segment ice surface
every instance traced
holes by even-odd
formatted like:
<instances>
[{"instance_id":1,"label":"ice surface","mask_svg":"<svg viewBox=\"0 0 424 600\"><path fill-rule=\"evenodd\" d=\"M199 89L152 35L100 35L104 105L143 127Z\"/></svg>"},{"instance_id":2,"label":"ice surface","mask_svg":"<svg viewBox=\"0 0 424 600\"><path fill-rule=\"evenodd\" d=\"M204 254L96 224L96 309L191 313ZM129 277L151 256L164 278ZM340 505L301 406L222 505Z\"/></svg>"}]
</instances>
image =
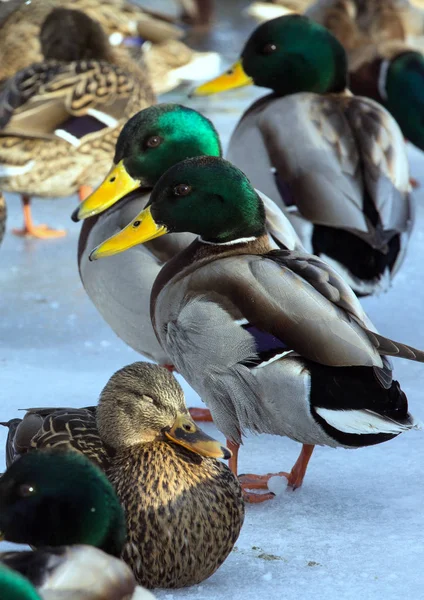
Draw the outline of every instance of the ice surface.
<instances>
[{"instance_id":1,"label":"ice surface","mask_svg":"<svg viewBox=\"0 0 424 600\"><path fill-rule=\"evenodd\" d=\"M261 595L274 600L293 597L314 600L398 599L406 594L413 600L424 598L424 485L423 466L424 432L410 432L379 446L353 451L318 448L312 458L303 488L294 492L283 489L280 482L272 482L277 498L263 505L248 506L245 524L234 551L218 572L200 585L186 590L155 592L161 600L210 600L255 600ZM17 416L18 409L33 406L82 406L95 403L104 384L115 369L141 358L115 337L90 303L80 283L76 263L76 248L79 225L72 223L69 216L76 205L76 198L53 201L34 200L34 220L69 230L68 238L45 241L23 240L10 235L10 229L21 225L19 199L7 194L9 212L8 233L0 249L0 373L1 421ZM413 193L417 211L417 220L406 261L389 293L379 297L365 300L364 304L375 324L383 334L424 349L424 284L423 280L424 230L424 189ZM240 472L263 473L290 469L301 447L288 439L268 436L249 436L240 454ZM181 93L174 93L166 99L181 101L201 110L213 119L226 142L239 114L262 91L245 89L212 99L187 100ZM424 365L395 359L395 372L409 398L411 413L424 420ZM424 166L423 155L410 149L412 174L419 179ZM188 404L202 406L201 402L184 382ZM0 465L4 463L5 430L0 430ZM220 30L221 40L229 39L228 27ZM210 424L204 429L222 439ZM240 46L232 39L231 52ZM0 544L0 551L11 547L7 544Z\"/></svg>"}]
</instances>

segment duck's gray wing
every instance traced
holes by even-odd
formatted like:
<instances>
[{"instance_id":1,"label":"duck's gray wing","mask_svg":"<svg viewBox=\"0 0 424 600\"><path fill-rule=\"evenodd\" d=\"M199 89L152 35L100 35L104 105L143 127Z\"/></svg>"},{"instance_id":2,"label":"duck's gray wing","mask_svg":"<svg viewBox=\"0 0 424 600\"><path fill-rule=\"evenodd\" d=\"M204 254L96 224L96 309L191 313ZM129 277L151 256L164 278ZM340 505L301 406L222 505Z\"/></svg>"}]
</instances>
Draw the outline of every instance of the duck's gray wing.
<instances>
[{"instance_id":1,"label":"duck's gray wing","mask_svg":"<svg viewBox=\"0 0 424 600\"><path fill-rule=\"evenodd\" d=\"M256 190L264 204L266 219L266 228L271 240L275 243L278 248L286 248L291 251L296 250L304 250L301 241L294 228L285 214L278 206L275 202L259 190Z\"/></svg>"},{"instance_id":2,"label":"duck's gray wing","mask_svg":"<svg viewBox=\"0 0 424 600\"><path fill-rule=\"evenodd\" d=\"M364 211L364 196L371 201L380 218L382 230L407 231L411 218L407 196L408 182L408 166L400 131L393 119L384 109L371 100L340 96L322 96L304 93L277 99L270 97L267 103L260 104L242 118L231 140L228 158L248 174L253 184L275 200L277 195L285 199L286 204L297 206L298 212L309 222L352 231L377 248L384 242ZM267 156L262 156L265 148Z\"/></svg>"}]
</instances>

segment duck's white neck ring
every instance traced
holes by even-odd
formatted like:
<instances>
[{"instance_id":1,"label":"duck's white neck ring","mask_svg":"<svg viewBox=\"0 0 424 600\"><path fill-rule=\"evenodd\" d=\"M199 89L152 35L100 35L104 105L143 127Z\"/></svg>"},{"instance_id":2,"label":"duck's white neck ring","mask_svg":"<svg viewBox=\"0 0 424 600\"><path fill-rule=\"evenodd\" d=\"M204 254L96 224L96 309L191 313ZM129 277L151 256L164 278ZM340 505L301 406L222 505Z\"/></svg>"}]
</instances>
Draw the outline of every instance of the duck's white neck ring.
<instances>
[{"instance_id":1,"label":"duck's white neck ring","mask_svg":"<svg viewBox=\"0 0 424 600\"><path fill-rule=\"evenodd\" d=\"M390 60L383 60L381 64L378 79L378 90L381 97L386 102L388 98L387 90L386 89L388 70L390 66Z\"/></svg>"},{"instance_id":2,"label":"duck's white neck ring","mask_svg":"<svg viewBox=\"0 0 424 600\"><path fill-rule=\"evenodd\" d=\"M203 239L199 236L198 241L204 244L215 246L230 246L243 243L247 243L253 241L257 239L255 236L240 238L226 242L213 242L207 241Z\"/></svg>"}]
</instances>

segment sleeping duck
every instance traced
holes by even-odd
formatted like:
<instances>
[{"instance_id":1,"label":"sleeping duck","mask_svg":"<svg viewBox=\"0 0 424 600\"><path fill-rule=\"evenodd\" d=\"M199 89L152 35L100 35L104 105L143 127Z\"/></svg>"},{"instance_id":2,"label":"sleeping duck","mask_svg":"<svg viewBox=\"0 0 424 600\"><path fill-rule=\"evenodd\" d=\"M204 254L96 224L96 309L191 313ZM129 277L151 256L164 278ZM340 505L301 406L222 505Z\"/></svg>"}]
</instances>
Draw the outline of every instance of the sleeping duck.
<instances>
[{"instance_id":1,"label":"sleeping duck","mask_svg":"<svg viewBox=\"0 0 424 600\"><path fill-rule=\"evenodd\" d=\"M217 157L198 157L186 160L170 168L159 181L152 192L149 205L123 230L92 251L91 259L95 261L172 232L189 231L199 236L191 245L164 266L154 284L151 300L152 323L161 344L179 371L210 408L214 422L232 443L233 456L229 464L237 472L237 449L246 431L287 436L303 444L302 452L290 473L283 472L293 489L301 485L314 445L355 448L384 442L419 425L408 411L407 397L393 378L389 355L424 362L424 353L379 335L363 311L354 293L331 266L303 251L273 250L266 234L264 204L245 175L229 162ZM271 475L242 477L243 486L266 487ZM248 499L256 501L273 498L269 492L263 496L247 495Z\"/></svg>"},{"instance_id":2,"label":"sleeping duck","mask_svg":"<svg viewBox=\"0 0 424 600\"><path fill-rule=\"evenodd\" d=\"M124 122L137 111L153 103L155 99L146 75L130 58L125 49L112 48L99 24L80 11L56 8L48 15L41 28L40 39L44 60L20 71L6 82L0 93L0 190L21 193L24 212L24 227L14 233L44 238L63 236L66 232L53 230L44 225L33 225L30 209L30 196L52 197L67 196L79 191L81 199L104 177L112 158L117 137Z\"/></svg>"},{"instance_id":3,"label":"sleeping duck","mask_svg":"<svg viewBox=\"0 0 424 600\"><path fill-rule=\"evenodd\" d=\"M87 293L99 312L116 334L136 351L164 366L172 363L157 339L150 322L150 295L153 284L164 263L189 245L196 237L191 233L178 233L134 248L125 254L116 256L107 261L89 262L89 256L92 249L106 239L122 229L147 205L152 188L167 168L188 157L204 155L221 156L221 146L218 134L212 123L199 113L184 106L173 104L159 104L145 109L130 119L121 132L117 144L112 169L99 188L75 210L74 219L84 219L80 234L78 248L78 263L81 280ZM273 202L261 194L266 207L268 230L278 244L293 249L300 243L293 229ZM125 296L121 292L122 288L126 290Z\"/></svg>"},{"instance_id":4,"label":"sleeping duck","mask_svg":"<svg viewBox=\"0 0 424 600\"><path fill-rule=\"evenodd\" d=\"M241 489L237 480L225 464L216 459L232 456L228 450L197 427L187 411L182 390L176 379L165 369L154 364L138 362L123 368L113 375L103 390L97 407L82 409L30 409L20 423L12 422L7 447L9 460L22 455L26 458L32 455L31 449L57 448L72 449L83 454L105 471L126 513L127 536L120 548L122 558L130 565L138 582L146 587L177 588L199 583L214 573L229 555L237 539L244 519L244 506ZM61 527L76 528L69 518ZM98 520L109 505L105 503L104 509L98 508ZM0 490L0 530L2 526L1 494ZM109 542L118 543L114 536ZM82 519L79 527L85 527Z\"/></svg>"},{"instance_id":5,"label":"sleeping duck","mask_svg":"<svg viewBox=\"0 0 424 600\"><path fill-rule=\"evenodd\" d=\"M59 600L65 598L83 598L87 600L149 600L154 597L148 592L140 588L135 592L136 582L129 568L118 558L126 540L125 516L114 489L103 473L81 454L73 451L50 449L40 452L31 452L17 459L0 479L0 527L2 539L17 543L31 544L40 548L32 552L8 552L0 554L0 596L2 600Z\"/></svg>"},{"instance_id":6,"label":"sleeping duck","mask_svg":"<svg viewBox=\"0 0 424 600\"><path fill-rule=\"evenodd\" d=\"M402 134L396 122L386 110L370 99L353 96L347 88L348 79L346 54L342 46L328 30L301 15L291 15L266 22L255 30L245 45L240 60L224 75L198 88L194 95L205 95L253 83L259 86L271 88L273 92L254 103L241 118L230 140L227 158L246 172L254 185L283 207L307 249L326 260L343 275L357 294L368 295L387 288L403 261L413 219L409 195L408 163Z\"/></svg>"}]
</instances>

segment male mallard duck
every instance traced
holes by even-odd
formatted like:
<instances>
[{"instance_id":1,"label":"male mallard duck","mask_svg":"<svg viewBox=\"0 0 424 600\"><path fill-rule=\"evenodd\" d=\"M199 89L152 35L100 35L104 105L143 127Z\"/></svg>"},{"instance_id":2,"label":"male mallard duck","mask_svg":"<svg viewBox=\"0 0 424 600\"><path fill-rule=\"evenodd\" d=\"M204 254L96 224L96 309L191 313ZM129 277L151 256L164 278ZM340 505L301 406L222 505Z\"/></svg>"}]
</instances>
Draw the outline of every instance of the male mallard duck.
<instances>
[{"instance_id":1,"label":"male mallard duck","mask_svg":"<svg viewBox=\"0 0 424 600\"><path fill-rule=\"evenodd\" d=\"M290 474L283 473L294 488L301 485L314 444L355 448L384 442L418 425L408 411L407 399L397 382L392 380L391 366L386 356L395 355L424 363L424 353L382 337L375 332L352 291L336 271L318 258L303 252L272 250L266 233L263 203L245 175L230 163L215 157L198 157L185 160L168 170L153 189L149 205L122 231L100 245L91 255L93 260L116 253L169 232L189 231L200 236L191 245L164 266L154 284L151 300L152 322L160 342L178 370L209 407L216 425L236 447L230 463L233 470L237 471L237 449L246 430L287 436L305 445ZM269 476L244 478L243 485L266 486ZM255 501L273 497L268 493Z\"/></svg>"},{"instance_id":2,"label":"male mallard duck","mask_svg":"<svg viewBox=\"0 0 424 600\"><path fill-rule=\"evenodd\" d=\"M412 223L412 211L409 195L408 162L401 132L395 121L385 109L369 99L354 96L347 90L347 66L345 50L328 30L301 15L291 15L266 22L255 30L245 45L240 60L227 73L197 89L195 94L204 95L252 83L273 89L274 93L262 98L250 107L241 118L230 141L228 158L247 173L254 185L275 201L280 199L292 223L299 228L301 238L308 250L330 262L346 279L355 292L362 295L371 294L386 288L402 263Z\"/></svg>"},{"instance_id":3,"label":"male mallard duck","mask_svg":"<svg viewBox=\"0 0 424 600\"><path fill-rule=\"evenodd\" d=\"M33 552L9 552L0 554L0 593L2 600L63 600L67 598L91 600L154 600L154 596L147 590L136 586L133 575L124 562L108 555L93 547L80 545L67 548L62 547L37 550Z\"/></svg>"},{"instance_id":4,"label":"male mallard duck","mask_svg":"<svg viewBox=\"0 0 424 600\"><path fill-rule=\"evenodd\" d=\"M23 201L25 222L24 228L15 232L24 235L30 234L39 237L57 237L65 233L32 224L30 210L30 195L48 197L67 196L96 185L106 172L112 158L119 131L128 117L156 100L142 71L129 58L125 50L113 50L99 25L82 12L58 8L49 13L41 29L41 44L45 60L19 72L7 82L0 94L0 189L20 193Z\"/></svg>"},{"instance_id":5,"label":"male mallard duck","mask_svg":"<svg viewBox=\"0 0 424 600\"><path fill-rule=\"evenodd\" d=\"M9 440L10 452L19 453L34 448L70 446L93 459L104 468L126 512L128 537L121 557L132 567L137 582L148 587L176 588L198 583L213 574L229 554L239 534L244 516L242 493L238 482L226 465L215 458L230 458L229 451L197 428L186 408L182 390L174 377L164 368L149 363L135 363L116 372L102 391L95 415L88 409L46 409L29 411L17 428L14 438Z\"/></svg>"},{"instance_id":6,"label":"male mallard duck","mask_svg":"<svg viewBox=\"0 0 424 600\"><path fill-rule=\"evenodd\" d=\"M204 155L221 156L221 146L218 134L211 122L199 113L183 106L172 104L160 104L146 109L131 118L120 133L112 169L100 187L77 209L75 218L84 218L78 244L78 264L82 283L90 298L100 313L116 334L135 350L163 365L171 363L169 358L159 344L151 324L150 315L150 296L153 283L164 263L189 245L194 239L195 235L186 233L175 234L166 239L154 240L145 246L139 246L123 255L116 256L107 261L89 262L90 251L107 238L124 228L148 203L150 191L161 176L169 167L188 157ZM266 197L262 196L266 205L268 229L280 245L293 249L299 242L293 230L276 206ZM116 291L126 288L125 296ZM124 198L117 203L124 193Z\"/></svg>"},{"instance_id":7,"label":"male mallard duck","mask_svg":"<svg viewBox=\"0 0 424 600\"><path fill-rule=\"evenodd\" d=\"M354 94L370 97L385 106L397 121L405 138L421 149L424 149L424 130L421 120L423 106L424 84L422 83L424 70L424 61L421 51L424 40L424 12L414 7L407 0L373 0L366 3L352 0L339 1L333 0L316 2L305 14L329 29L347 51L350 76L350 88Z\"/></svg>"},{"instance_id":8,"label":"male mallard duck","mask_svg":"<svg viewBox=\"0 0 424 600\"><path fill-rule=\"evenodd\" d=\"M72 589L75 598L118 600L141 597L133 594L136 586L134 577L123 561L117 559L121 552L126 539L125 516L114 489L103 473L82 455L76 452L51 449L38 452L31 452L17 459L0 479L0 525L2 538L12 542L32 544L39 547L49 546L48 550L40 548L34 552L12 552L0 554L0 597L4 600L47 598L53 600L70 596ZM29 578L37 588L39 595L27 580L21 578L17 572ZM12 595L12 589L19 589L23 595ZM150 593L146 592L141 598L151 598Z\"/></svg>"}]
</instances>

